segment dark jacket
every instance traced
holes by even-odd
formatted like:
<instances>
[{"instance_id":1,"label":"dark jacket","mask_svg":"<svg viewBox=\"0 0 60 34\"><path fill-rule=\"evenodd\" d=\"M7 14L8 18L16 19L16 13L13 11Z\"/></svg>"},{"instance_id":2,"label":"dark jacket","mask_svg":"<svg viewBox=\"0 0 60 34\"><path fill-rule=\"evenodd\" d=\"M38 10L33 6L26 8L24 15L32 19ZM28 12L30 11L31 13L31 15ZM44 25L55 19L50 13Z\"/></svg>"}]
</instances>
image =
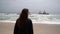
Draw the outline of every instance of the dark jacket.
<instances>
[{"instance_id":1,"label":"dark jacket","mask_svg":"<svg viewBox=\"0 0 60 34\"><path fill-rule=\"evenodd\" d=\"M26 24L23 24L23 26L20 30L17 25L18 21L18 18L15 24L14 30L14 34L33 34L33 25L31 20L29 19L28 19Z\"/></svg>"}]
</instances>

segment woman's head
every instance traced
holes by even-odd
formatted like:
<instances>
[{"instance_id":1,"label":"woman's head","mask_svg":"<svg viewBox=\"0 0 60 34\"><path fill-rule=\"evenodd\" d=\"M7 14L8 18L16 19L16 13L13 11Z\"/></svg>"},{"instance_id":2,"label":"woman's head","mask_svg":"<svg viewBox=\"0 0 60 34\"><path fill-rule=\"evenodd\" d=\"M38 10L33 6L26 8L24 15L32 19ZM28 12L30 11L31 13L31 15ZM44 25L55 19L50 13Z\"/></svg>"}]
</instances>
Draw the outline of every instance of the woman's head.
<instances>
[{"instance_id":1,"label":"woman's head","mask_svg":"<svg viewBox=\"0 0 60 34\"><path fill-rule=\"evenodd\" d=\"M28 19L28 15L29 11L27 8L23 8L25 9L22 9L22 11L19 17L20 22L26 21Z\"/></svg>"},{"instance_id":2,"label":"woman's head","mask_svg":"<svg viewBox=\"0 0 60 34\"><path fill-rule=\"evenodd\" d=\"M24 8L21 13L23 16L28 16L28 9L26 8Z\"/></svg>"}]
</instances>

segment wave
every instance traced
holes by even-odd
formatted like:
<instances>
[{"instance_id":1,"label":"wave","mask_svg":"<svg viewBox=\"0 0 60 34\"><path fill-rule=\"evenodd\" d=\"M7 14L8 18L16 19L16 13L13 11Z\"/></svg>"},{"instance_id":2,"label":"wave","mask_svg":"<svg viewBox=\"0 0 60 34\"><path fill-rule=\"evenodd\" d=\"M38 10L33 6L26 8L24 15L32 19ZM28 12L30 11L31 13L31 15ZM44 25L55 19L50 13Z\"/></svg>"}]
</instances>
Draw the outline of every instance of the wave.
<instances>
[{"instance_id":1,"label":"wave","mask_svg":"<svg viewBox=\"0 0 60 34\"><path fill-rule=\"evenodd\" d=\"M34 14L30 14L29 17L34 23L36 23L34 22L41 23L39 22L44 23L44 22L47 23L48 22L54 24L51 22L53 22L57 24L57 21L59 24L60 20L60 15L46 15ZM15 22L16 20L19 16L19 15L15 13L16 14L13 14L9 13L11 14L0 13L0 23L1 21L4 22Z\"/></svg>"}]
</instances>

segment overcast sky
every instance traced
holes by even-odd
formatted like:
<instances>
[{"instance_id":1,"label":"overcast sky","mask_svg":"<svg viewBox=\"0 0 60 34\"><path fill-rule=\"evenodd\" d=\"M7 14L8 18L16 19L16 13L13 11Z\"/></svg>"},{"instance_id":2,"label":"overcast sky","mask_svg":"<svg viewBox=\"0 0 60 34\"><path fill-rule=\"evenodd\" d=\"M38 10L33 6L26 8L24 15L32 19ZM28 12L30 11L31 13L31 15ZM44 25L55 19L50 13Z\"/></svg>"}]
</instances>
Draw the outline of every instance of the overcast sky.
<instances>
[{"instance_id":1,"label":"overcast sky","mask_svg":"<svg viewBox=\"0 0 60 34\"><path fill-rule=\"evenodd\" d=\"M58 15L60 12L60 0L0 0L0 12L18 12L22 10L24 8L28 8L30 12L35 13L39 13L37 12L42 11L43 13L44 9L47 13L48 12L55 14L57 13Z\"/></svg>"}]
</instances>

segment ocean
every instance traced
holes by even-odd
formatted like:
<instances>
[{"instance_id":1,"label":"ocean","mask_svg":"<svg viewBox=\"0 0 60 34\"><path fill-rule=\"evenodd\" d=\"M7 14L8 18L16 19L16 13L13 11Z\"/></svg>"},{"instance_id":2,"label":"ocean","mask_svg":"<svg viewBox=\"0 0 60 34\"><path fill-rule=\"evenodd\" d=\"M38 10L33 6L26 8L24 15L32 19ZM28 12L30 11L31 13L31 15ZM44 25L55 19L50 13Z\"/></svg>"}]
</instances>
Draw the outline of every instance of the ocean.
<instances>
[{"instance_id":1,"label":"ocean","mask_svg":"<svg viewBox=\"0 0 60 34\"><path fill-rule=\"evenodd\" d=\"M36 23L47 24L60 24L60 15L53 14L55 15L51 14L47 15L43 14L45 15L41 14L29 14L29 15L28 19L29 17L32 21L32 23ZM15 23L17 19L19 16L17 13L8 13L10 14L4 13L0 13L0 22L11 22Z\"/></svg>"}]
</instances>

